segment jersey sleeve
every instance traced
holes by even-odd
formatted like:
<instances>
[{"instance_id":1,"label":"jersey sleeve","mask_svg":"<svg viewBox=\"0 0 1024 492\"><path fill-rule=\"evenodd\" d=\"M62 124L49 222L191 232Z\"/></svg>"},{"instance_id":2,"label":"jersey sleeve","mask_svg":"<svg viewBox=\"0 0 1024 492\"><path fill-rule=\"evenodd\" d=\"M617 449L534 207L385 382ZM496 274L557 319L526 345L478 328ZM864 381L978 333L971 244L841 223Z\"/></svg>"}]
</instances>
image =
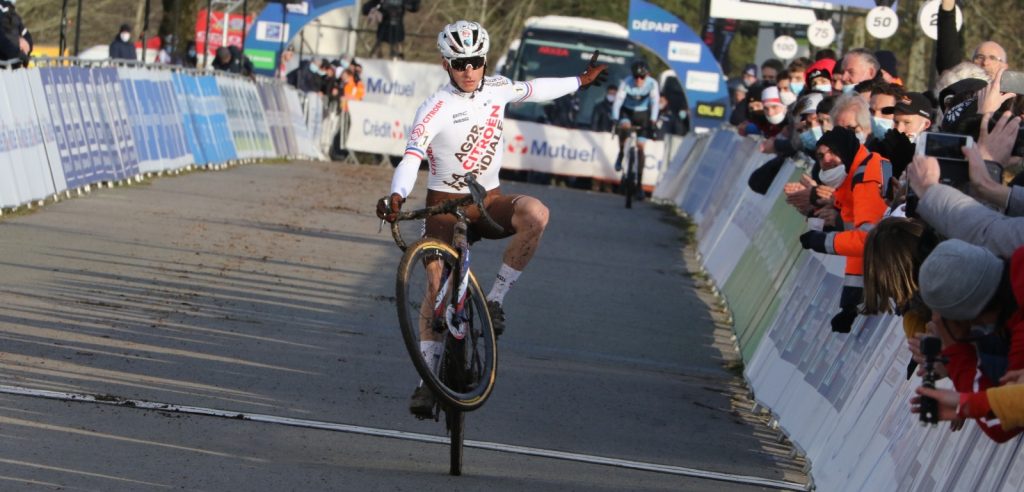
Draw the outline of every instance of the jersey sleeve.
<instances>
[{"instance_id":1,"label":"jersey sleeve","mask_svg":"<svg viewBox=\"0 0 1024 492\"><path fill-rule=\"evenodd\" d=\"M409 136L403 157L396 169L392 180L391 193L397 193L406 198L414 188L420 163L426 156L426 149L442 128L444 119L441 114L447 111L445 100L437 98L430 98L418 110L415 118L415 122Z\"/></svg>"},{"instance_id":2,"label":"jersey sleeve","mask_svg":"<svg viewBox=\"0 0 1024 492\"><path fill-rule=\"evenodd\" d=\"M618 125L619 117L621 109L625 101L627 88L625 80L620 82L614 103L612 109L612 117L614 125Z\"/></svg>"},{"instance_id":3,"label":"jersey sleeve","mask_svg":"<svg viewBox=\"0 0 1024 492\"><path fill-rule=\"evenodd\" d=\"M660 99L659 86L656 80L651 79L652 84L652 88L649 95L650 101L649 100L650 108L650 117L651 121L657 121L659 116L659 105Z\"/></svg>"},{"instance_id":4,"label":"jersey sleeve","mask_svg":"<svg viewBox=\"0 0 1024 492\"><path fill-rule=\"evenodd\" d=\"M552 100L576 91L580 85L579 77L565 77L563 78L539 78L531 80L512 83L507 93L509 102L515 103L524 102L540 102Z\"/></svg>"}]
</instances>

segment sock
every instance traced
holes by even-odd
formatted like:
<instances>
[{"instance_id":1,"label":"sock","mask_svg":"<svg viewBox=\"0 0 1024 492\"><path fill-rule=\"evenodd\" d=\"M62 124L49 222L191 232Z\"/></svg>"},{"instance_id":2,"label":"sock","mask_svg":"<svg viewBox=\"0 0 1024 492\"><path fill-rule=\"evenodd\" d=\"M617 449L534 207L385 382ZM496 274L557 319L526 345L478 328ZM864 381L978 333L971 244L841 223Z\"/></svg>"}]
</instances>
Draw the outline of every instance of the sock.
<instances>
[{"instance_id":1,"label":"sock","mask_svg":"<svg viewBox=\"0 0 1024 492\"><path fill-rule=\"evenodd\" d=\"M487 301L493 301L502 304L504 298L508 291L521 275L521 271L518 271L503 263L497 275L491 290L487 296Z\"/></svg>"},{"instance_id":2,"label":"sock","mask_svg":"<svg viewBox=\"0 0 1024 492\"><path fill-rule=\"evenodd\" d=\"M420 341L420 350L423 357L432 371L436 371L443 348L443 344L439 341Z\"/></svg>"}]
</instances>

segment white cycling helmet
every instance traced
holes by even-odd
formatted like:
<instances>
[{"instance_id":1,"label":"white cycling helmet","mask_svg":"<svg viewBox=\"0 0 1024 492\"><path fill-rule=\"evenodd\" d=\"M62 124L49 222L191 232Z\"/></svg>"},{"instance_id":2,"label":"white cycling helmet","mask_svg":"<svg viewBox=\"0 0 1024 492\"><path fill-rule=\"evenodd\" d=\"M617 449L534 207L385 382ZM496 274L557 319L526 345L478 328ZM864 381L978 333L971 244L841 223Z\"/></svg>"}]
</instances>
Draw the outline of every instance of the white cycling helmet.
<instances>
[{"instance_id":1,"label":"white cycling helmet","mask_svg":"<svg viewBox=\"0 0 1024 492\"><path fill-rule=\"evenodd\" d=\"M464 20L460 20L454 23L446 25L438 35L438 47L442 56L448 60L481 56L486 56L489 49L489 37L487 31L478 23Z\"/></svg>"}]
</instances>

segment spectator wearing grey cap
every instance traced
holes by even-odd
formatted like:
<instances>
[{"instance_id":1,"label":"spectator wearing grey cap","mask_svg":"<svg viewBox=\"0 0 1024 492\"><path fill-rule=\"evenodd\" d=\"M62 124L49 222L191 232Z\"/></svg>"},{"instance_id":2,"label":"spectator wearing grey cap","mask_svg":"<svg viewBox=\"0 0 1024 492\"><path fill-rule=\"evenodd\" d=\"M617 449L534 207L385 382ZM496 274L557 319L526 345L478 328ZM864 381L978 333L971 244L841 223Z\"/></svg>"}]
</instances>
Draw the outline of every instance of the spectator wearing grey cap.
<instances>
[{"instance_id":1,"label":"spectator wearing grey cap","mask_svg":"<svg viewBox=\"0 0 1024 492\"><path fill-rule=\"evenodd\" d=\"M1024 368L1024 350L1014 346L1024 342L1024 312L1020 308L1024 295L1024 248L1014 252L1009 265L984 248L956 239L941 242L927 257L920 268L919 281L922 301L933 311L932 330L942 341L946 370L957 391L972 392L996 386L1007 371ZM1021 431L1006 431L997 421L981 417L975 421L989 437L998 442L1006 442Z\"/></svg>"}]
</instances>

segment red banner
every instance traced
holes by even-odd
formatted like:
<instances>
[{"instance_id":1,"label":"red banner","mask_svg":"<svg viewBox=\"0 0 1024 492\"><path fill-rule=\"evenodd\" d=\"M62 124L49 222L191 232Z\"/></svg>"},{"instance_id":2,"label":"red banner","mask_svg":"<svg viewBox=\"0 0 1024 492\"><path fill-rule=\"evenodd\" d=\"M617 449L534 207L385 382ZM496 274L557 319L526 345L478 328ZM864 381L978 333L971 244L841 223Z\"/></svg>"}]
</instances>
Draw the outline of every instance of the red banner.
<instances>
[{"instance_id":1,"label":"red banner","mask_svg":"<svg viewBox=\"0 0 1024 492\"><path fill-rule=\"evenodd\" d=\"M227 40L225 44L225 27L224 23L225 13L214 11L210 13L209 44L209 54L214 54L217 48L227 45L241 47L244 35L251 26L255 18L255 14L250 14L244 23L247 29L243 30L243 16L239 14L231 14L228 18ZM196 23L196 43L197 53L202 53L207 47L206 39L207 15L206 9L200 9Z\"/></svg>"}]
</instances>

